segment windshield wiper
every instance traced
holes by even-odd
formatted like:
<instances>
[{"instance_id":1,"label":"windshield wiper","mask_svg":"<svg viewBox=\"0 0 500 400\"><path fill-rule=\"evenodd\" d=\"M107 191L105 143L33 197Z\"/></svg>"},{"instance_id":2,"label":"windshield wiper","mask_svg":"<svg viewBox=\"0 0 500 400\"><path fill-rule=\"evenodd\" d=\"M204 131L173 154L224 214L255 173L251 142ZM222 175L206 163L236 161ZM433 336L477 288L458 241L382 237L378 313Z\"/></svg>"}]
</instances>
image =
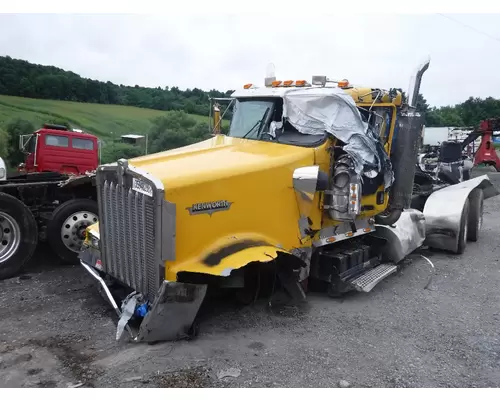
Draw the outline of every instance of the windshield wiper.
<instances>
[{"instance_id":1,"label":"windshield wiper","mask_svg":"<svg viewBox=\"0 0 500 400\"><path fill-rule=\"evenodd\" d=\"M267 118L268 115L270 110L270 106L269 108L268 106L262 118L255 123L252 127L246 134L242 136L242 138L246 138L257 126L259 127L257 133L257 135L261 131L263 124Z\"/></svg>"},{"instance_id":2,"label":"windshield wiper","mask_svg":"<svg viewBox=\"0 0 500 400\"><path fill-rule=\"evenodd\" d=\"M242 136L242 138L246 138L261 122L260 120L256 122L249 131Z\"/></svg>"}]
</instances>

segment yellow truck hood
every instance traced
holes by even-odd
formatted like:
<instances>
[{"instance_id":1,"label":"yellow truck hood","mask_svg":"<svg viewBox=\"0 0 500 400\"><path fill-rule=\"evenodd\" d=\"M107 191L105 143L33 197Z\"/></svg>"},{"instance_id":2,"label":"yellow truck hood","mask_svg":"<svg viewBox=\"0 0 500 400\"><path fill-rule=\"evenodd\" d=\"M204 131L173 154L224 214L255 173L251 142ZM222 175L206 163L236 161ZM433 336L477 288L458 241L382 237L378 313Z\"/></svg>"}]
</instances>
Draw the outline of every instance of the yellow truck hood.
<instances>
[{"instance_id":1,"label":"yellow truck hood","mask_svg":"<svg viewBox=\"0 0 500 400\"><path fill-rule=\"evenodd\" d=\"M315 164L316 149L219 135L205 141L181 148L128 160L129 164L146 172L163 182L166 200L176 205L175 238L175 260L166 261L165 279L176 281L179 273L198 273L227 276L228 272L256 261L267 262L275 258L279 252L290 253L293 249L304 246L300 241L299 224L300 215L293 183L293 171L298 168ZM192 212L198 205L225 203L229 206L220 212ZM219 256L223 258L211 265L208 260Z\"/></svg>"},{"instance_id":2,"label":"yellow truck hood","mask_svg":"<svg viewBox=\"0 0 500 400\"><path fill-rule=\"evenodd\" d=\"M244 175L257 170L269 169L294 164L299 160L307 158L312 162L314 157L314 150L309 148L244 139L219 135L207 140L191 145L129 160L129 163L150 173L164 183L166 192L176 188L193 185L199 183L221 179Z\"/></svg>"}]
</instances>

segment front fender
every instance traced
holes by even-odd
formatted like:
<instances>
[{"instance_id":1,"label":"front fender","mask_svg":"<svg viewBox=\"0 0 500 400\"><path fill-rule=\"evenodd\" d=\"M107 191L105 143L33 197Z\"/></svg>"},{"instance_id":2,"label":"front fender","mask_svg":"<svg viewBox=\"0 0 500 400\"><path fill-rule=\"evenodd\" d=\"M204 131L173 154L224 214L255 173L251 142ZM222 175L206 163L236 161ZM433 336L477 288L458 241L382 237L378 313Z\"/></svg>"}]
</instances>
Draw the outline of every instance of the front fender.
<instances>
[{"instance_id":1,"label":"front fender","mask_svg":"<svg viewBox=\"0 0 500 400\"><path fill-rule=\"evenodd\" d=\"M424 244L431 247L444 250L457 251L462 212L466 201L471 192L476 188L482 189L484 194L484 199L493 197L499 194L498 190L494 187L487 175L483 175L460 183L446 187L431 194L425 204L423 212L426 223L426 238Z\"/></svg>"},{"instance_id":2,"label":"front fender","mask_svg":"<svg viewBox=\"0 0 500 400\"><path fill-rule=\"evenodd\" d=\"M166 279L170 281L176 281L178 272L198 273L219 276L229 276L232 270L240 269L252 262L270 262L277 258L279 253L292 254L283 249L277 244L267 238L262 237L258 235L244 235L242 236L235 236L217 241L210 245L206 251L181 263L172 265L169 263L166 264Z\"/></svg>"}]
</instances>

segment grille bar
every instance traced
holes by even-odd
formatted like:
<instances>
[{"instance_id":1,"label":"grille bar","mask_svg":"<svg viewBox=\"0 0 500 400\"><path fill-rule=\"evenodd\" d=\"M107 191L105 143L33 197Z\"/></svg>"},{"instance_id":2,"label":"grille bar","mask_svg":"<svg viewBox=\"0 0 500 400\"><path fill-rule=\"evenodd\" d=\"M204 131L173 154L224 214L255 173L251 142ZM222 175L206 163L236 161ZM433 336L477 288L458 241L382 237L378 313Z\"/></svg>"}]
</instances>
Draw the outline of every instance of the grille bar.
<instances>
[{"instance_id":1,"label":"grille bar","mask_svg":"<svg viewBox=\"0 0 500 400\"><path fill-rule=\"evenodd\" d=\"M160 273L158 257L155 244L158 233L157 221L159 221L155 199L156 191L152 197L131 189L132 176L125 176L121 185L119 181L117 171L108 169L97 174L101 174L98 184L98 189L100 196L100 213L101 245L103 249L103 268L105 272L144 295L153 301L160 286Z\"/></svg>"}]
</instances>

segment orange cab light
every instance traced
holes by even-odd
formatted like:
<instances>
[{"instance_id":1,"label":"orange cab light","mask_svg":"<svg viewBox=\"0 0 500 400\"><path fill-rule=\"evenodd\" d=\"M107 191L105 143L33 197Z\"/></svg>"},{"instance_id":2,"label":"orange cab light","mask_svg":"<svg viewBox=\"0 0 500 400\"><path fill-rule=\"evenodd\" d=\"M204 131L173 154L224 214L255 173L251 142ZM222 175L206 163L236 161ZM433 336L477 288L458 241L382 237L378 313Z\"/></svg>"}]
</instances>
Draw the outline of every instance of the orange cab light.
<instances>
[{"instance_id":1,"label":"orange cab light","mask_svg":"<svg viewBox=\"0 0 500 400\"><path fill-rule=\"evenodd\" d=\"M297 80L295 84L297 85L295 86L305 86L306 82L305 80Z\"/></svg>"},{"instance_id":2,"label":"orange cab light","mask_svg":"<svg viewBox=\"0 0 500 400\"><path fill-rule=\"evenodd\" d=\"M249 84L245 84L243 87L245 88L243 89L248 89L253 85L250 83Z\"/></svg>"},{"instance_id":3,"label":"orange cab light","mask_svg":"<svg viewBox=\"0 0 500 400\"><path fill-rule=\"evenodd\" d=\"M348 232L344 235L347 237L352 237L353 236L353 232L351 231L352 232Z\"/></svg>"},{"instance_id":4,"label":"orange cab light","mask_svg":"<svg viewBox=\"0 0 500 400\"><path fill-rule=\"evenodd\" d=\"M328 243L331 243L336 241L336 238L334 237L330 237L326 239L327 244Z\"/></svg>"},{"instance_id":5,"label":"orange cab light","mask_svg":"<svg viewBox=\"0 0 500 400\"><path fill-rule=\"evenodd\" d=\"M291 86L293 84L293 80L287 80L283 82L283 85L286 86Z\"/></svg>"},{"instance_id":6,"label":"orange cab light","mask_svg":"<svg viewBox=\"0 0 500 400\"><path fill-rule=\"evenodd\" d=\"M282 81L276 80L278 81L273 81L272 84L273 87L277 87L281 85Z\"/></svg>"},{"instance_id":7,"label":"orange cab light","mask_svg":"<svg viewBox=\"0 0 500 400\"><path fill-rule=\"evenodd\" d=\"M370 228L364 228L363 231L365 232L369 232L373 230Z\"/></svg>"},{"instance_id":8,"label":"orange cab light","mask_svg":"<svg viewBox=\"0 0 500 400\"><path fill-rule=\"evenodd\" d=\"M343 88L347 88L349 85L349 81L346 79L343 80L339 82L338 83L338 87Z\"/></svg>"}]
</instances>

